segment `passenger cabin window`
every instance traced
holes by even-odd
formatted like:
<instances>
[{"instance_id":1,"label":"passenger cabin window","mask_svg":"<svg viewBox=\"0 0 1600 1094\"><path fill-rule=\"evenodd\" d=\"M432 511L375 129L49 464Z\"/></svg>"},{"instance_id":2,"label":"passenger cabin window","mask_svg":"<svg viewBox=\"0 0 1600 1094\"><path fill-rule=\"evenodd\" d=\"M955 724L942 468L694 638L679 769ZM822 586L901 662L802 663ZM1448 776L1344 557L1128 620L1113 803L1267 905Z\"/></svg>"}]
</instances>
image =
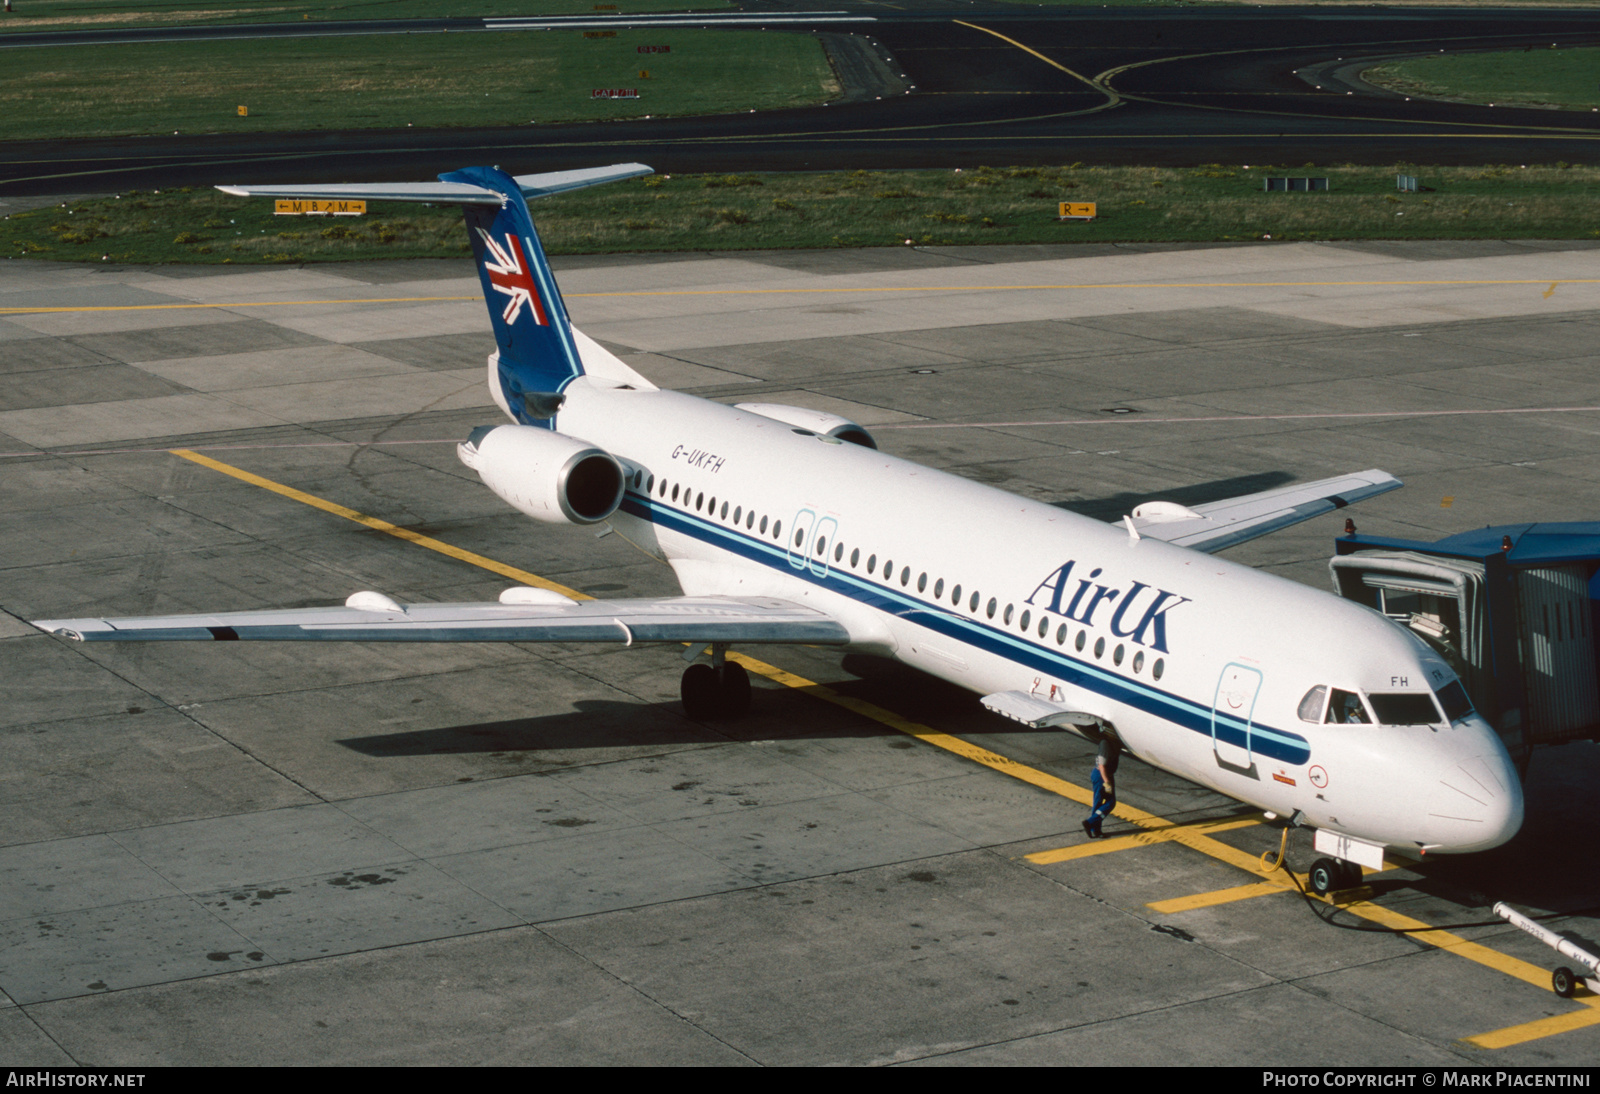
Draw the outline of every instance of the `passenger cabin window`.
<instances>
[{"instance_id":1,"label":"passenger cabin window","mask_svg":"<svg viewBox=\"0 0 1600 1094\"><path fill-rule=\"evenodd\" d=\"M1326 686L1318 685L1309 690L1300 702L1298 709L1298 716L1302 721L1315 724L1322 722L1325 702L1328 690Z\"/></svg>"},{"instance_id":2,"label":"passenger cabin window","mask_svg":"<svg viewBox=\"0 0 1600 1094\"><path fill-rule=\"evenodd\" d=\"M1440 724L1441 717L1430 693L1401 693L1379 694L1373 693L1368 696L1378 724L1397 726Z\"/></svg>"},{"instance_id":3,"label":"passenger cabin window","mask_svg":"<svg viewBox=\"0 0 1600 1094\"><path fill-rule=\"evenodd\" d=\"M1336 689L1332 691L1325 722L1330 723L1363 724L1371 724L1372 720L1359 696L1351 692Z\"/></svg>"}]
</instances>

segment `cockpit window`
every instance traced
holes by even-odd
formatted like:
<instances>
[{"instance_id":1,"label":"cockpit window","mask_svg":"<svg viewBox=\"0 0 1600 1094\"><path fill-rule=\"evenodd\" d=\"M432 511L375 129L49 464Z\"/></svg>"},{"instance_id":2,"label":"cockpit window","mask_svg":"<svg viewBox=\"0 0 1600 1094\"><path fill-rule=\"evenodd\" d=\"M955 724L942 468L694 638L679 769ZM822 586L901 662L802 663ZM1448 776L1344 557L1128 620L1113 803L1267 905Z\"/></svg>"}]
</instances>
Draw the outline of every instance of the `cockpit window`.
<instances>
[{"instance_id":1,"label":"cockpit window","mask_svg":"<svg viewBox=\"0 0 1600 1094\"><path fill-rule=\"evenodd\" d=\"M1368 695L1379 724L1400 726L1407 725L1435 725L1440 721L1439 712L1430 693L1406 693L1383 694L1375 693Z\"/></svg>"},{"instance_id":2,"label":"cockpit window","mask_svg":"<svg viewBox=\"0 0 1600 1094\"><path fill-rule=\"evenodd\" d=\"M1473 712L1472 704L1459 680L1454 680L1438 690L1437 696L1447 719L1452 722L1458 721Z\"/></svg>"},{"instance_id":3,"label":"cockpit window","mask_svg":"<svg viewBox=\"0 0 1600 1094\"><path fill-rule=\"evenodd\" d=\"M1332 691L1325 722L1330 723L1371 724L1372 720L1359 696L1351 692L1336 689Z\"/></svg>"},{"instance_id":4,"label":"cockpit window","mask_svg":"<svg viewBox=\"0 0 1600 1094\"><path fill-rule=\"evenodd\" d=\"M1318 723L1322 721L1323 710L1328 690L1326 686L1319 685L1309 690L1299 704L1298 715L1301 720L1310 723Z\"/></svg>"}]
</instances>

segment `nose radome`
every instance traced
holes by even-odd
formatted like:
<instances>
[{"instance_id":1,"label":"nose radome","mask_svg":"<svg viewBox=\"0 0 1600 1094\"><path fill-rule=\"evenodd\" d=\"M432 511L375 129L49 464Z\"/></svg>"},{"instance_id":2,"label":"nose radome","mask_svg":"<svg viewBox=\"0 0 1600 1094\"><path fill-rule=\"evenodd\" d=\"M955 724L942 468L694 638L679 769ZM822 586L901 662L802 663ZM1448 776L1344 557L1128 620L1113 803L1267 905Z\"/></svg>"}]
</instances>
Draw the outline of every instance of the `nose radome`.
<instances>
[{"instance_id":1,"label":"nose radome","mask_svg":"<svg viewBox=\"0 0 1600 1094\"><path fill-rule=\"evenodd\" d=\"M1440 845L1438 850L1456 852L1486 850L1507 842L1519 831L1523 818L1523 801L1520 783L1507 757L1481 755L1446 765L1433 791L1425 818L1429 842Z\"/></svg>"}]
</instances>

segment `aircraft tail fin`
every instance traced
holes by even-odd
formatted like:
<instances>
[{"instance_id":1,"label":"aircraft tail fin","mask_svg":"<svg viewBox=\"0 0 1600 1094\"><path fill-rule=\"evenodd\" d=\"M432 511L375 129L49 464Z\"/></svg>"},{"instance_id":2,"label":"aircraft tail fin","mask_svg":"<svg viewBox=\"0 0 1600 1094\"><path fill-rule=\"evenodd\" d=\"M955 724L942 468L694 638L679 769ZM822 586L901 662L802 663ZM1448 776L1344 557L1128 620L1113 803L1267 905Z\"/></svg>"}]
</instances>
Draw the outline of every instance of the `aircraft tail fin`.
<instances>
[{"instance_id":1,"label":"aircraft tail fin","mask_svg":"<svg viewBox=\"0 0 1600 1094\"><path fill-rule=\"evenodd\" d=\"M299 185L217 188L235 195L291 198L392 200L461 205L498 348L492 360L491 384L497 400L518 422L551 428L566 387L586 370L581 352L525 200L652 173L646 165L630 164L513 177L493 167L472 167L440 175L437 183Z\"/></svg>"},{"instance_id":2,"label":"aircraft tail fin","mask_svg":"<svg viewBox=\"0 0 1600 1094\"><path fill-rule=\"evenodd\" d=\"M570 325L570 321L517 180L493 167L473 167L441 175L440 182L472 185L499 193L504 200L496 207L478 203L463 203L464 217L496 339L498 394L512 417L525 424L549 426L562 402L564 388L585 371Z\"/></svg>"}]
</instances>

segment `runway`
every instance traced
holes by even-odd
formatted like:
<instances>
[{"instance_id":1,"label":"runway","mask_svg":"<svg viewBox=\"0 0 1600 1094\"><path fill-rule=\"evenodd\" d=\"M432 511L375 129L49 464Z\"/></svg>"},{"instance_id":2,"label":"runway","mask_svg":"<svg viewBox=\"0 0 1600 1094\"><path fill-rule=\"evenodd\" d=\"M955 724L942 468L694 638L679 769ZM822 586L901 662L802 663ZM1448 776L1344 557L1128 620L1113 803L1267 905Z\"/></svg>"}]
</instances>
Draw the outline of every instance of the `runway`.
<instances>
[{"instance_id":1,"label":"runway","mask_svg":"<svg viewBox=\"0 0 1600 1094\"><path fill-rule=\"evenodd\" d=\"M1155 9L1069 8L1038 12L945 5L914 11L847 5L830 13L770 12L773 28L865 36L890 59L863 101L753 114L486 129L357 131L14 142L0 153L0 196L251 182L422 179L470 162L503 163L518 171L555 170L633 159L672 172L938 167L987 164L1395 163L1598 162L1600 114L1404 100L1368 87L1344 72L1352 59L1462 50L1568 47L1600 42L1600 13L1585 10ZM0 48L22 48L27 36L0 36ZM83 42L104 43L109 32L84 32ZM273 24L260 32L274 37L296 32ZM649 24L664 17L635 17L615 25ZM250 28L228 27L202 33L239 35ZM61 33L39 37L40 44L61 44ZM397 24L383 23L374 32L400 33Z\"/></svg>"},{"instance_id":2,"label":"runway","mask_svg":"<svg viewBox=\"0 0 1600 1094\"><path fill-rule=\"evenodd\" d=\"M1488 914L1503 899L1596 943L1599 747L1581 742L1534 757L1525 830L1497 852L1385 873L1343 910L1311 904L1258 868L1279 833L1237 804L1129 760L1120 773L1125 810L1103 844L1086 844L1079 823L1091 749L1066 733L1017 732L966 694L876 659L795 647L760 650L754 713L732 724L686 721L677 702L678 650L543 646L78 645L31 630L28 618L327 604L369 587L404 600L486 599L531 575L592 595L671 594L671 572L613 536L531 524L495 498L455 459L454 442L495 417L482 378L491 339L471 266L447 260L251 270L90 267L0 261L0 730L0 1058L11 1064L1046 1064L1589 1066L1600 1049L1600 1004L1550 993L1551 952ZM1407 488L1236 549L1229 556L1325 588L1333 539L1351 514L1363 532L1430 538L1488 523L1595 517L1600 292L1594 243L1072 246L572 258L557 267L574 321L657 382L719 400L792 402L856 417L893 453L1109 520L1153 495L1190 503L1376 465L1406 480ZM1290 862L1304 870L1309 840L1293 833Z\"/></svg>"}]
</instances>

